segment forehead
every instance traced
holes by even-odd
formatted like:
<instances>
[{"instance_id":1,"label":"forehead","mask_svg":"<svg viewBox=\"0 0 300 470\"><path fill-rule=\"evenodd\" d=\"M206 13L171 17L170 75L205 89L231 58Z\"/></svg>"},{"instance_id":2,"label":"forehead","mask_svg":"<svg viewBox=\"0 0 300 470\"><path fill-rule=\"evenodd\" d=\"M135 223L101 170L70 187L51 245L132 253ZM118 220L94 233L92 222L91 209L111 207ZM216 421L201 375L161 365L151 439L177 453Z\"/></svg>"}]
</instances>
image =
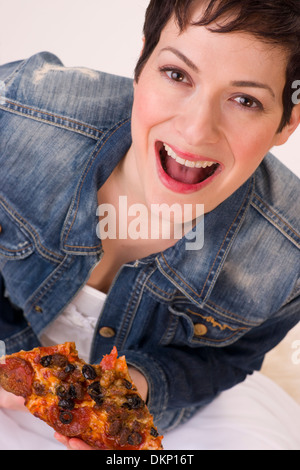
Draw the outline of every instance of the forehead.
<instances>
[{"instance_id":1,"label":"forehead","mask_svg":"<svg viewBox=\"0 0 300 470\"><path fill-rule=\"evenodd\" d=\"M188 25L182 32L180 30L174 16L172 17L162 32L160 40L157 46L157 51L167 47L176 47L199 67L200 71L207 67L209 67L215 75L219 70L222 75L225 71L249 76L256 76L256 80L268 78L272 83L274 87L278 86L281 91L285 85L286 77L286 71L289 55L287 51L278 45L268 43L247 32L239 32L223 33L211 32L208 28L201 26ZM197 16L195 12L195 19L199 18L199 11Z\"/></svg>"}]
</instances>

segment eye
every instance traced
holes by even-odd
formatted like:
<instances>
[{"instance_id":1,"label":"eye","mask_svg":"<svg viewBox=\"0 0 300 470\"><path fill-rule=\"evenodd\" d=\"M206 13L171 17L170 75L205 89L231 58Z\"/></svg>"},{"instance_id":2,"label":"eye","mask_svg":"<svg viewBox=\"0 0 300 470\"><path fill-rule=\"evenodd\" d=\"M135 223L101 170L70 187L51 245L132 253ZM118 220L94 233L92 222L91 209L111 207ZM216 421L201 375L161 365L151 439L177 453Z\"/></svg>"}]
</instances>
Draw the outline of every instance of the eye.
<instances>
[{"instance_id":1,"label":"eye","mask_svg":"<svg viewBox=\"0 0 300 470\"><path fill-rule=\"evenodd\" d=\"M164 67L160 69L160 72L168 77L168 79L172 81L173 82L190 84L190 81L187 75L182 71L181 70L169 67Z\"/></svg>"},{"instance_id":2,"label":"eye","mask_svg":"<svg viewBox=\"0 0 300 470\"><path fill-rule=\"evenodd\" d=\"M173 70L171 71L166 72L167 76L172 80L178 82L183 82L185 79L184 74L178 71Z\"/></svg>"},{"instance_id":3,"label":"eye","mask_svg":"<svg viewBox=\"0 0 300 470\"><path fill-rule=\"evenodd\" d=\"M262 104L254 98L244 95L243 96L239 96L233 99L238 103L238 104L244 108L253 109L253 110L258 109L262 110L263 108Z\"/></svg>"}]
</instances>

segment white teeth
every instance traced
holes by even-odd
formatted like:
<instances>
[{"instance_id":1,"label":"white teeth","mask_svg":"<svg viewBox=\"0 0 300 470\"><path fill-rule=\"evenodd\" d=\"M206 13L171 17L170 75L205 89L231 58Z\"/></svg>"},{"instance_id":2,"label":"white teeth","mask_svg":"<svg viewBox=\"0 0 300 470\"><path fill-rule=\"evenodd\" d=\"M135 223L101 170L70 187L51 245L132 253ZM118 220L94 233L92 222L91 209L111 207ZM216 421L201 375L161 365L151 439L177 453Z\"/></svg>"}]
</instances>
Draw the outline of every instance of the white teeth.
<instances>
[{"instance_id":1,"label":"white teeth","mask_svg":"<svg viewBox=\"0 0 300 470\"><path fill-rule=\"evenodd\" d=\"M182 165L191 168L204 168L209 167L215 164L215 162L207 161L194 161L186 160L178 156L168 145L164 143L164 147L169 156L173 158L177 162Z\"/></svg>"}]
</instances>

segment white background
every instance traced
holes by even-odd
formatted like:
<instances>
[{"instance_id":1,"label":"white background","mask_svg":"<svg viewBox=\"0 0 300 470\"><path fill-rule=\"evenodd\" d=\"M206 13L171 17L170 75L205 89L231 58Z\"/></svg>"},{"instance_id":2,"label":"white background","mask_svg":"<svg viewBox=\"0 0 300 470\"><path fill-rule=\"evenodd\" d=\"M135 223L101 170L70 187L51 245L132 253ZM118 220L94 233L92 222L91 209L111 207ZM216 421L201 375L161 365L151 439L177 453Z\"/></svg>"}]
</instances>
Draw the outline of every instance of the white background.
<instances>
[{"instance_id":1,"label":"white background","mask_svg":"<svg viewBox=\"0 0 300 470\"><path fill-rule=\"evenodd\" d=\"M66 66L84 66L116 74L132 77L134 68L142 46L142 30L145 11L149 0L0 0L0 64L26 58L37 52L45 50L55 53ZM300 159L299 155L300 141L300 126L295 133L284 146L274 148L272 152L300 177Z\"/></svg>"}]
</instances>

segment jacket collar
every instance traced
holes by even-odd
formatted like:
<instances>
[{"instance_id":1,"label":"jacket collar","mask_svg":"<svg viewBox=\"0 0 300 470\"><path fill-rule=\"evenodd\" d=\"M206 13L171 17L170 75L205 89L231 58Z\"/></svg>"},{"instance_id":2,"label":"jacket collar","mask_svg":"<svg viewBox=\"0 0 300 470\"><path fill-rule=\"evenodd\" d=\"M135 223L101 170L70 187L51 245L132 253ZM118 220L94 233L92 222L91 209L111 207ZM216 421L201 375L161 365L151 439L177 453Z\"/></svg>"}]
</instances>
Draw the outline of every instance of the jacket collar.
<instances>
[{"instance_id":1,"label":"jacket collar","mask_svg":"<svg viewBox=\"0 0 300 470\"><path fill-rule=\"evenodd\" d=\"M61 238L61 245L64 252L71 254L100 254L101 250L101 242L97 236L96 232L98 221L96 214L98 205L97 195L97 191L104 183L117 165L127 152L131 145L131 123L130 119L125 119L111 128L97 144L85 167L78 184L63 227Z\"/></svg>"}]
</instances>

